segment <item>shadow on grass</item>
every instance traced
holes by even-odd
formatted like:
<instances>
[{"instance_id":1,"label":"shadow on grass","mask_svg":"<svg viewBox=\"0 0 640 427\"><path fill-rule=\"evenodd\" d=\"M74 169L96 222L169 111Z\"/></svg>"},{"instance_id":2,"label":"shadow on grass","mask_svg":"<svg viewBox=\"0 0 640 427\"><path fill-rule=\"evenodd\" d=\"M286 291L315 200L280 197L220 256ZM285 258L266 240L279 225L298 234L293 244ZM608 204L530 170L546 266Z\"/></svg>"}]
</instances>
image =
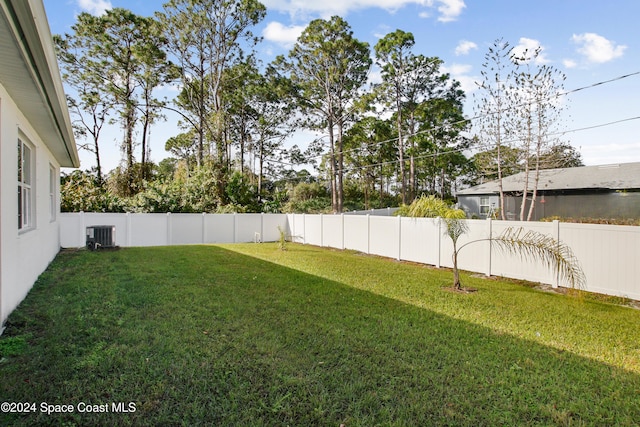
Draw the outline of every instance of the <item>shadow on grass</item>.
<instances>
[{"instance_id":1,"label":"shadow on grass","mask_svg":"<svg viewBox=\"0 0 640 427\"><path fill-rule=\"evenodd\" d=\"M633 425L640 420L640 375L494 331L333 281L213 246L134 248L105 253L76 252L59 255L23 303L10 317L2 340L24 336L28 345L0 362L0 401L37 403L36 413L0 414L0 424L21 425L321 425L333 426L412 425ZM73 412L47 415L41 412L42 403L72 405ZM120 403L132 402L135 412L114 413ZM82 412L88 405L98 411L104 404L107 410L98 414Z\"/></svg>"}]
</instances>

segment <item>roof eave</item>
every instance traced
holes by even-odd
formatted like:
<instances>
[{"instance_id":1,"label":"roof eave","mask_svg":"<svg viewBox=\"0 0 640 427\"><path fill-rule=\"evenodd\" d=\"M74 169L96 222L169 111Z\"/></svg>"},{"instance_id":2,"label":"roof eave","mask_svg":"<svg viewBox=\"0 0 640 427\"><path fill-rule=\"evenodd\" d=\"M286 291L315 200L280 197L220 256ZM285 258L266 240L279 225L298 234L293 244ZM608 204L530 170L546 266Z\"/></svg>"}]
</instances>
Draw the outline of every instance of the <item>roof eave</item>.
<instances>
[{"instance_id":1,"label":"roof eave","mask_svg":"<svg viewBox=\"0 0 640 427\"><path fill-rule=\"evenodd\" d=\"M49 119L49 123L35 123L36 131L44 133L41 137L61 166L66 167L79 167L80 163L74 137L61 78L52 39L43 4L41 0L6 0L0 7L10 25L17 46L39 94Z\"/></svg>"}]
</instances>

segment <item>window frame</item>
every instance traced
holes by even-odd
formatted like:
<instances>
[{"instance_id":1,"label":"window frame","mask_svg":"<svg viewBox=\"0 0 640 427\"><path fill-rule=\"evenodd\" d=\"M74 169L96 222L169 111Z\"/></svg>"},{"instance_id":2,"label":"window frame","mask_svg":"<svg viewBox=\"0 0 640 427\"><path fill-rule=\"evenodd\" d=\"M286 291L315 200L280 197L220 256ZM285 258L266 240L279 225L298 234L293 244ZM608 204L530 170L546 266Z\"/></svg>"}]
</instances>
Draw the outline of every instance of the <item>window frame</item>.
<instances>
[{"instance_id":1,"label":"window frame","mask_svg":"<svg viewBox=\"0 0 640 427\"><path fill-rule=\"evenodd\" d=\"M57 170L55 166L49 163L49 188L50 218L50 222L55 222L57 218L57 180L58 174Z\"/></svg>"},{"instance_id":2,"label":"window frame","mask_svg":"<svg viewBox=\"0 0 640 427\"><path fill-rule=\"evenodd\" d=\"M491 206L490 201L490 197L488 196L480 196L479 199L479 212L481 216L488 216L490 211Z\"/></svg>"},{"instance_id":3,"label":"window frame","mask_svg":"<svg viewBox=\"0 0 640 427\"><path fill-rule=\"evenodd\" d=\"M36 181L35 174L35 148L22 134L18 138L17 150L18 148L17 159L17 169L18 211L18 230L21 232L30 230L35 228L35 185Z\"/></svg>"}]
</instances>

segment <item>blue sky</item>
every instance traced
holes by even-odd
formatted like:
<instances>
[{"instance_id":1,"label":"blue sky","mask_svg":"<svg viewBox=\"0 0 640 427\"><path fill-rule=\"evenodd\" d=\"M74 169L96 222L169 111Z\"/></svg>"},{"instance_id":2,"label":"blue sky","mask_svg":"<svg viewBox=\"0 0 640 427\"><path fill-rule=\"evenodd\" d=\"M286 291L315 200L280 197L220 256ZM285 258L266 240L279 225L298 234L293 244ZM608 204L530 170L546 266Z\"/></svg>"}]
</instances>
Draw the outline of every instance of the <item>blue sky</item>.
<instances>
[{"instance_id":1,"label":"blue sky","mask_svg":"<svg viewBox=\"0 0 640 427\"><path fill-rule=\"evenodd\" d=\"M263 61L268 62L279 54L286 54L300 33L311 19L340 15L350 24L356 37L373 47L379 38L397 29L413 33L416 41L413 52L442 58L446 71L461 82L467 94L465 115L473 117L473 96L488 47L497 39L501 38L518 48L542 46L542 60L566 74L565 89L569 91L640 72L640 0L538 0L534 1L500 0L262 0L268 11L267 18L253 31L264 38L258 48ZM637 74L567 95L563 129L569 132L563 138L581 151L585 165L640 161L640 75ZM69 32L77 14L83 11L98 14L111 7L124 7L146 17L163 8L164 0L43 0L53 34ZM152 158L156 162L167 156L163 148L165 139L180 132L175 125L176 118L169 115L169 121L157 127L151 134ZM120 131L110 128L102 145L107 170L118 165L120 153L114 142ZM294 137L293 141L302 146L313 137L304 131ZM92 156L81 152L82 169L93 166ZM371 78L376 79L378 70L372 69ZM577 130L601 125L607 125L587 130Z\"/></svg>"}]
</instances>

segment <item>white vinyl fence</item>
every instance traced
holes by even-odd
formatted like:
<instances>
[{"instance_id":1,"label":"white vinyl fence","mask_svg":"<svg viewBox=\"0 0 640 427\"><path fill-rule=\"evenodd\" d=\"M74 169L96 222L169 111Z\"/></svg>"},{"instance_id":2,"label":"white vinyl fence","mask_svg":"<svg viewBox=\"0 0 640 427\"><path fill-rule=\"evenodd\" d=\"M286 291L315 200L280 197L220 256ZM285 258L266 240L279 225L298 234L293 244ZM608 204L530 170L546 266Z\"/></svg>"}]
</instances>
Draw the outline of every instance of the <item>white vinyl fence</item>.
<instances>
[{"instance_id":1,"label":"white vinyl fence","mask_svg":"<svg viewBox=\"0 0 640 427\"><path fill-rule=\"evenodd\" d=\"M313 245L355 250L370 254L433 265L437 267L452 267L452 244L450 238L443 235L444 225L439 219L419 218L343 215L307 215L289 214L288 219L289 233L293 241ZM587 280L587 291L631 298L640 300L640 227L550 222L528 222L481 220L466 220L470 231L459 238L459 246L472 241L497 236L508 227L521 227L548 235L567 244L578 258ZM491 245L488 239L469 244L459 252L459 267L465 270L490 275L501 276L548 284L554 286L564 286L553 273L538 262L528 261L516 255L506 255Z\"/></svg>"},{"instance_id":2,"label":"white vinyl fence","mask_svg":"<svg viewBox=\"0 0 640 427\"><path fill-rule=\"evenodd\" d=\"M450 239L443 235L444 225L439 219L364 215L252 214L161 214L61 213L60 218L61 247L83 247L86 241L86 227L97 225L112 225L116 227L116 246L154 246L194 244L277 241L280 237L279 226L291 241L319 246L356 250L360 252L443 267L452 267L452 245ZM640 227L585 224L476 220L466 220L470 231L459 238L459 245L500 234L506 227L522 227L549 235L568 245L577 257L586 276L588 291L640 300ZM552 272L539 263L525 260L516 255L506 255L493 247L487 239L471 244L462 249L459 255L459 268L477 273L521 279L557 286L564 286Z\"/></svg>"},{"instance_id":3,"label":"white vinyl fence","mask_svg":"<svg viewBox=\"0 0 640 427\"><path fill-rule=\"evenodd\" d=\"M115 225L116 245L121 247L136 246L157 246L191 244L226 243L277 241L280 236L279 227L285 232L287 219L286 214L188 214L154 213L61 213L60 218L60 238L62 247L83 247L86 242L86 227L100 225Z\"/></svg>"}]
</instances>

